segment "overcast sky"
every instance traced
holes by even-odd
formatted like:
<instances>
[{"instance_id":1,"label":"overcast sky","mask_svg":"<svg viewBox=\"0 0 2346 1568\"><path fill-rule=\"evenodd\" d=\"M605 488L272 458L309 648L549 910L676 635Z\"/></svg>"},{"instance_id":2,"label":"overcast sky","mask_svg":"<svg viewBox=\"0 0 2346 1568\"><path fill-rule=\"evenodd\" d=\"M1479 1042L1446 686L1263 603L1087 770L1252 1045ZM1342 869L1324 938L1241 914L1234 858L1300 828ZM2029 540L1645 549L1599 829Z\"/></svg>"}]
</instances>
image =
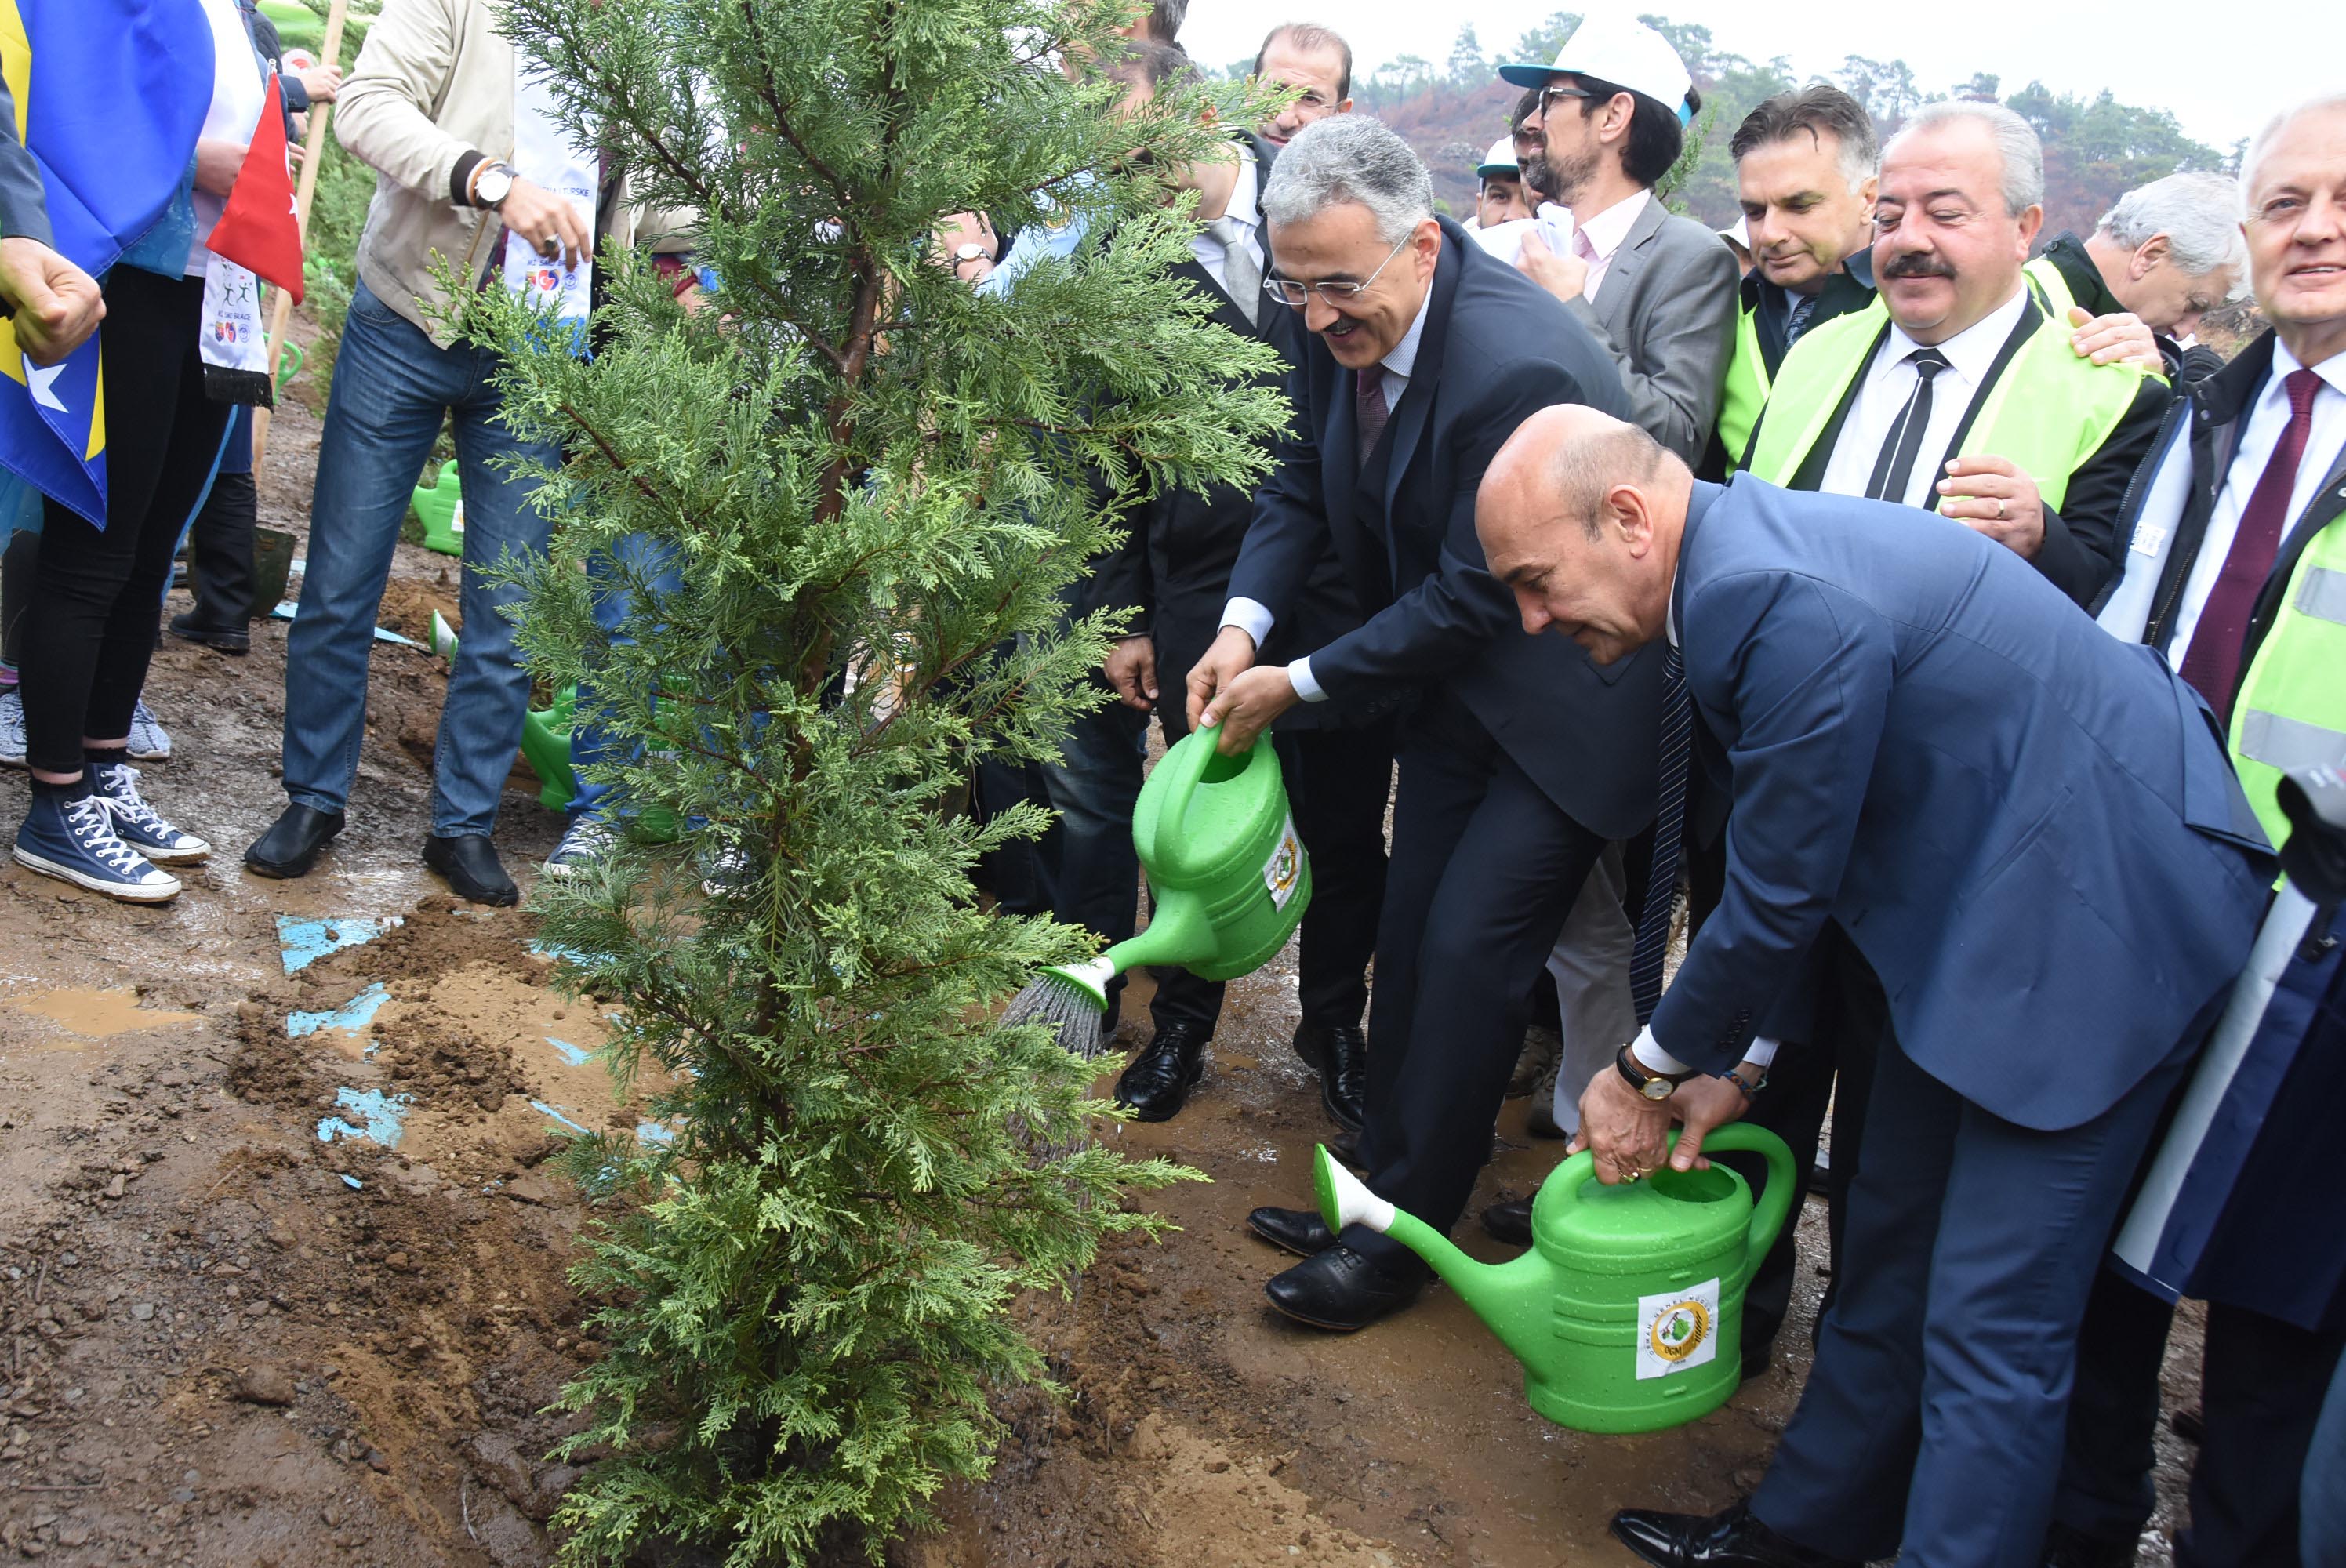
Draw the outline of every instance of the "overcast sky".
<instances>
[{"instance_id":1,"label":"overcast sky","mask_svg":"<svg viewBox=\"0 0 2346 1568\"><path fill-rule=\"evenodd\" d=\"M2247 0L2236 9L2198 0L2135 0L2122 5L2080 0L1964 0L1959 5L1915 6L1731 3L1728 0L1634 0L1629 9L1708 25L1721 47L1758 60L1785 56L1800 74L1828 72L1850 54L1907 60L1925 91L1941 92L1982 70L1998 74L2007 93L2038 78L2057 92L2091 96L2109 87L2123 101L2170 107L2191 135L2225 151L2285 103L2346 86L2346 6L2331 0ZM1459 26L1472 24L1486 56L1510 48L1524 31L1559 9L1590 9L1537 0L1193 0L1180 41L1199 61L1218 66L1253 54L1270 21L1291 18L1326 22L1353 43L1358 76L1399 55L1416 54L1442 66Z\"/></svg>"}]
</instances>

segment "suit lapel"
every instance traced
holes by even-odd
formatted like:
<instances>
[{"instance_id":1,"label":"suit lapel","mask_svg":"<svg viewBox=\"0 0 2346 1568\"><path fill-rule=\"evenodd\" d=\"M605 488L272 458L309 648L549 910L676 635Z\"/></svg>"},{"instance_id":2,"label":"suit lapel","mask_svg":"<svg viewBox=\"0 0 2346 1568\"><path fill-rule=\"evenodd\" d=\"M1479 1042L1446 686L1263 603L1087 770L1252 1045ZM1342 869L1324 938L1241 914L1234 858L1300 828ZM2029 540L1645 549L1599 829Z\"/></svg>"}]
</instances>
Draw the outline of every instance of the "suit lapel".
<instances>
[{"instance_id":1,"label":"suit lapel","mask_svg":"<svg viewBox=\"0 0 2346 1568\"><path fill-rule=\"evenodd\" d=\"M1438 386L1445 346L1448 322L1458 290L1460 270L1466 264L1464 243L1450 232L1452 226L1444 220L1443 249L1432 284L1432 300L1404 396L1392 413L1387 428L1388 455L1383 493L1383 507L1389 536L1392 528L1392 513L1398 490L1425 429Z\"/></svg>"},{"instance_id":2,"label":"suit lapel","mask_svg":"<svg viewBox=\"0 0 2346 1568\"><path fill-rule=\"evenodd\" d=\"M1601 323L1611 332L1617 316L1624 310L1632 281L1649 259L1651 245L1669 214L1660 199L1650 195L1607 267L1605 278L1590 305Z\"/></svg>"}]
</instances>

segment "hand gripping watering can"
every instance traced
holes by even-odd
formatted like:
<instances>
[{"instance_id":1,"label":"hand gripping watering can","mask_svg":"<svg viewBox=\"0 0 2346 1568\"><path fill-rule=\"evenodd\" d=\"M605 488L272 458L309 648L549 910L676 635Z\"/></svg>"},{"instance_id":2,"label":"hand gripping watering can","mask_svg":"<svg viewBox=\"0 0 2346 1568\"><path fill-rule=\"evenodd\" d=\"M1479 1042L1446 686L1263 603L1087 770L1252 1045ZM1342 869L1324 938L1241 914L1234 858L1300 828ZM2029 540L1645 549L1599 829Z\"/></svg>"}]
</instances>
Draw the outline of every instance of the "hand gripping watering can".
<instances>
[{"instance_id":1,"label":"hand gripping watering can","mask_svg":"<svg viewBox=\"0 0 2346 1568\"><path fill-rule=\"evenodd\" d=\"M1256 971L1279 952L1299 924L1312 895L1310 864L1292 821L1274 748L1261 740L1239 756L1223 756L1216 750L1217 731L1199 728L1175 744L1150 774L1137 801L1133 838L1156 901L1150 923L1143 932L1086 962L1046 969L1075 984L1105 1010L1107 981L1127 969L1144 964L1178 965L1207 980L1231 980Z\"/></svg>"},{"instance_id":2,"label":"hand gripping watering can","mask_svg":"<svg viewBox=\"0 0 2346 1568\"><path fill-rule=\"evenodd\" d=\"M1600 1433L1644 1432L1683 1424L1723 1404L1740 1382L1739 1323L1747 1285L1788 1217L1793 1187L1792 1158L1782 1140L1764 1129L1730 1123L1705 1139L1706 1156L1741 1149L1764 1156L1769 1172L1763 1196L1755 1207L1744 1178L1720 1164L1679 1174L1666 1167L1640 1181L1607 1187L1596 1181L1592 1153L1575 1154L1551 1173L1534 1202L1532 1250L1503 1265L1482 1265L1431 1227L1378 1197L1320 1148L1314 1174L1322 1217L1333 1229L1359 1222L1407 1246L1434 1268L1525 1366L1527 1400L1537 1412L1564 1427Z\"/></svg>"}]
</instances>

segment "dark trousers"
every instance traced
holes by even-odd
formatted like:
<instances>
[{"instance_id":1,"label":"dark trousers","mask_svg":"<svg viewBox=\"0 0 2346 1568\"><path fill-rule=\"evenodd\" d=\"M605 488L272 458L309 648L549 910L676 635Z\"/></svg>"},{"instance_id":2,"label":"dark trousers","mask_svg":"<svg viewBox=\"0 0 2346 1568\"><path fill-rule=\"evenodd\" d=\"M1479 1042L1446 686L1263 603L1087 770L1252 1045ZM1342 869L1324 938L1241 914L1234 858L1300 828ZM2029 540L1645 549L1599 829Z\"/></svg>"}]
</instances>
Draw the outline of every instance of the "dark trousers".
<instances>
[{"instance_id":1,"label":"dark trousers","mask_svg":"<svg viewBox=\"0 0 2346 1568\"><path fill-rule=\"evenodd\" d=\"M1491 1131L1526 1026L1530 988L1605 841L1556 806L1470 714L1455 705L1429 701L1399 736L1393 846L1377 945L1378 974L1371 1005L1369 1078L1362 1153L1372 1190L1440 1230L1461 1216L1489 1151ZM1397 1257L1397 1245L1358 1225L1344 1232L1345 1243L1382 1257Z\"/></svg>"},{"instance_id":2,"label":"dark trousers","mask_svg":"<svg viewBox=\"0 0 2346 1568\"><path fill-rule=\"evenodd\" d=\"M1131 827L1145 763L1148 715L1117 702L1078 718L1070 728L1058 762L1042 767L1049 803L1057 814L1056 862L1049 866L1051 912L1060 922L1083 927L1111 945L1133 936L1137 918L1138 865ZM1107 982L1107 1028L1118 1018L1125 977L1120 973Z\"/></svg>"},{"instance_id":3,"label":"dark trousers","mask_svg":"<svg viewBox=\"0 0 2346 1568\"><path fill-rule=\"evenodd\" d=\"M1299 838L1310 857L1314 890L1298 932L1299 1023L1310 1028L1360 1027L1368 1007L1368 967L1375 951L1387 876L1384 818L1391 793L1393 747L1389 725L1361 728L1303 728L1272 734ZM1210 1033L1222 1010L1225 984L1202 979L1184 969L1158 966L1151 1013L1158 1028L1180 1023ZM1158 715L1169 745L1187 735L1186 712L1177 701L1160 704Z\"/></svg>"},{"instance_id":4,"label":"dark trousers","mask_svg":"<svg viewBox=\"0 0 2346 1568\"><path fill-rule=\"evenodd\" d=\"M2312 1331L2247 1308L2214 1301L2208 1309L2200 1385L2204 1434L2188 1490L2191 1524L2174 1543L2178 1568L2299 1568L2300 1481L2332 1369L2338 1366L2346 1330ZM2160 1415L2160 1375L2173 1310L2167 1302L2106 1270L2096 1283L2086 1320L2054 1517L2094 1540L2130 1543L2138 1537L2152 1513L2156 1431Z\"/></svg>"},{"instance_id":5,"label":"dark trousers","mask_svg":"<svg viewBox=\"0 0 2346 1568\"><path fill-rule=\"evenodd\" d=\"M210 492L190 527L189 545L195 599L192 619L197 626L209 630L245 631L253 616L256 584L254 549L257 523L257 490L251 468L250 410L238 409Z\"/></svg>"},{"instance_id":6,"label":"dark trousers","mask_svg":"<svg viewBox=\"0 0 2346 1568\"><path fill-rule=\"evenodd\" d=\"M82 769L84 737L106 742L127 737L155 645L161 605L179 536L211 473L231 409L205 397L198 346L203 279L167 280L128 266L116 266L103 284L107 314L101 349L107 421L107 524L103 530L52 500L46 506L32 603L25 615L22 681L30 767L70 774Z\"/></svg>"},{"instance_id":7,"label":"dark trousers","mask_svg":"<svg viewBox=\"0 0 2346 1568\"><path fill-rule=\"evenodd\" d=\"M1841 1288L1820 1331L1816 1365L1751 1507L1756 1516L1793 1541L1831 1556L1865 1561L1899 1553L1902 1568L2036 1568L2052 1509L2080 1323L2118 1209L2171 1089L2204 1033L2204 1018L2184 1032L2165 1060L2107 1111L2078 1127L2045 1133L2004 1121L1930 1077L1889 1040L1878 1051L1858 1178L1849 1189Z\"/></svg>"},{"instance_id":8,"label":"dark trousers","mask_svg":"<svg viewBox=\"0 0 2346 1568\"><path fill-rule=\"evenodd\" d=\"M0 546L0 664L15 668L21 661L24 626L31 599L39 550L40 532L26 530L9 533Z\"/></svg>"}]
</instances>

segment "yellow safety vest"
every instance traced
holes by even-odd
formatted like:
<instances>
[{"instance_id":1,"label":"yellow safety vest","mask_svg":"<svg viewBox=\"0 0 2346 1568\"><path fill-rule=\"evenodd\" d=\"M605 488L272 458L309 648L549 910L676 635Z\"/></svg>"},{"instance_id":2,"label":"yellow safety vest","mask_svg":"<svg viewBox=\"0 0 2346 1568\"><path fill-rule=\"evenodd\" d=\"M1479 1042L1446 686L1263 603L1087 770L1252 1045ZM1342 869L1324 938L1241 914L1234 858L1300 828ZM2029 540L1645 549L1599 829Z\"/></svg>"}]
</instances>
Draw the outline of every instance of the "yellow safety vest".
<instances>
[{"instance_id":1,"label":"yellow safety vest","mask_svg":"<svg viewBox=\"0 0 2346 1568\"><path fill-rule=\"evenodd\" d=\"M1989 388L1954 455L1993 454L2008 460L2035 482L2045 507L2059 510L2071 475L2100 449L2131 408L2147 372L2128 364L2096 365L2075 354L2067 324L2041 316L2037 327ZM1802 334L1779 366L1749 470L1772 484L1790 485L1891 326L1886 306L1878 298L1864 309L1836 318Z\"/></svg>"},{"instance_id":2,"label":"yellow safety vest","mask_svg":"<svg viewBox=\"0 0 2346 1568\"><path fill-rule=\"evenodd\" d=\"M2052 321L2058 325L2067 325L2067 313L2077 302L2060 268L2047 256L2040 255L2025 265L2024 270L2027 277L2040 290L2047 305Z\"/></svg>"},{"instance_id":3,"label":"yellow safety vest","mask_svg":"<svg viewBox=\"0 0 2346 1568\"><path fill-rule=\"evenodd\" d=\"M1756 325L1757 306L1740 305L1735 347L1725 378L1718 425L1720 444L1726 455L1728 474L1732 474L1744 455L1770 394L1770 378Z\"/></svg>"},{"instance_id":4,"label":"yellow safety vest","mask_svg":"<svg viewBox=\"0 0 2346 1568\"><path fill-rule=\"evenodd\" d=\"M2235 767L2251 805L2275 845L2291 830L2275 799L2281 773L2317 765L2346 769L2346 515L2331 520L2307 545L2295 565L2273 620L2237 689L2229 736Z\"/></svg>"}]
</instances>

